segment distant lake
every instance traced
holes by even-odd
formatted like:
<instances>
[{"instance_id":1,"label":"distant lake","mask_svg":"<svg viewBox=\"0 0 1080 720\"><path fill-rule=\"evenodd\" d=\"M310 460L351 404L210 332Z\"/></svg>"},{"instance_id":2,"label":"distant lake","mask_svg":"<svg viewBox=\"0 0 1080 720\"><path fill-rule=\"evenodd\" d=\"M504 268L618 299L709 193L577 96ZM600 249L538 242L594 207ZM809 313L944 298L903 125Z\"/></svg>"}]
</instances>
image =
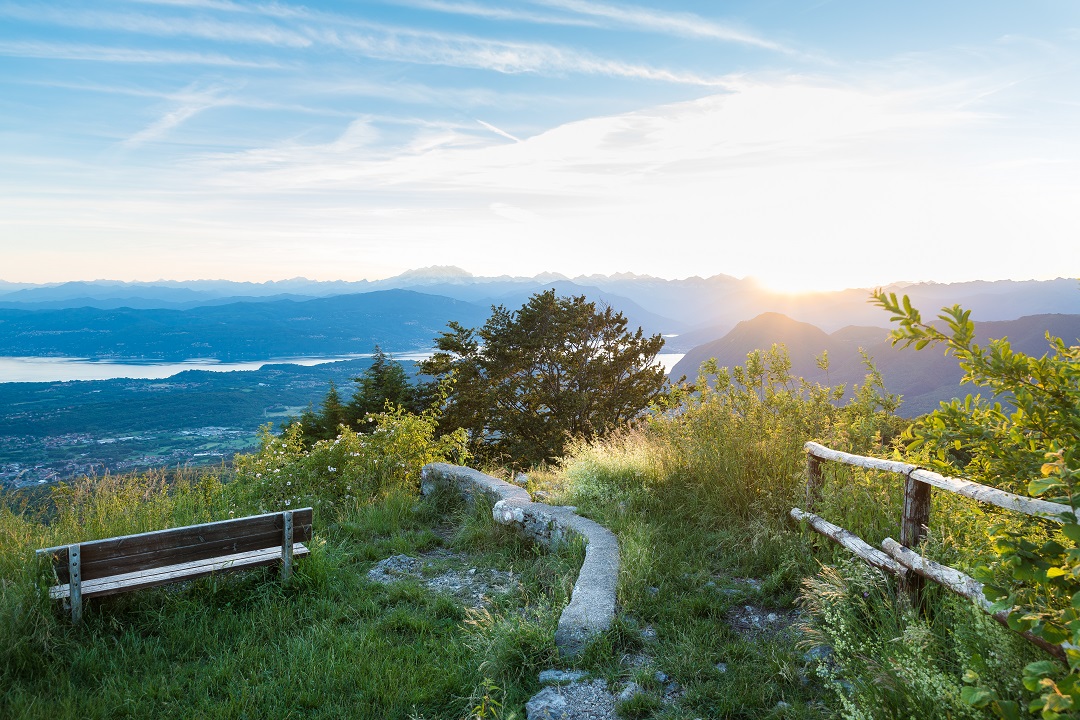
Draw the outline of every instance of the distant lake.
<instances>
[{"instance_id":1,"label":"distant lake","mask_svg":"<svg viewBox=\"0 0 1080 720\"><path fill-rule=\"evenodd\" d=\"M22 357L0 356L0 382L57 382L81 380L99 380L123 378L140 379L162 379L189 370L201 370L217 372L256 370L270 364L288 364L311 366L338 361L371 358L371 353L326 357L289 357L266 360L238 362L220 362L210 359L196 359L179 362L162 362L131 360L92 360L84 358L50 357ZM666 372L670 373L675 364L685 356L681 353L661 353L656 357L664 366ZM426 359L432 355L432 351L392 354L395 360L417 361Z\"/></svg>"},{"instance_id":2,"label":"distant lake","mask_svg":"<svg viewBox=\"0 0 1080 720\"><path fill-rule=\"evenodd\" d=\"M664 366L666 373L670 374L675 365L685 356L685 353L658 353L657 358Z\"/></svg>"},{"instance_id":3,"label":"distant lake","mask_svg":"<svg viewBox=\"0 0 1080 720\"><path fill-rule=\"evenodd\" d=\"M310 366L345 360L370 358L372 354L357 354L344 356L320 357L290 357L256 361L234 362L220 362L210 359L196 359L178 362L142 361L132 359L112 360L92 360L84 358L50 357L22 357L0 356L0 382L55 382L79 380L100 380L121 378L142 379L162 379L189 370L201 370L219 372L257 370L266 365L287 364ZM428 358L433 353L427 352L392 354L395 360L420 360Z\"/></svg>"}]
</instances>

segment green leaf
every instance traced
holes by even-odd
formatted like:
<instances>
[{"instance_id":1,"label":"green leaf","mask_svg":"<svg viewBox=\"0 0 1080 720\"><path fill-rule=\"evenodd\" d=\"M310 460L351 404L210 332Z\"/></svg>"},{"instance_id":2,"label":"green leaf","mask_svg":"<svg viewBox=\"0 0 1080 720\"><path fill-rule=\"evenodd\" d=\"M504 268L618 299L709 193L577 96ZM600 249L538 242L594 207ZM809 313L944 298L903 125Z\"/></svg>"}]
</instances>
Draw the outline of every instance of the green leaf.
<instances>
[{"instance_id":1,"label":"green leaf","mask_svg":"<svg viewBox=\"0 0 1080 720\"><path fill-rule=\"evenodd\" d=\"M1028 485L1028 493L1033 496L1039 496L1052 489L1061 489L1065 487L1061 480L1055 477L1048 477L1044 478L1037 478L1030 481Z\"/></svg>"},{"instance_id":2,"label":"green leaf","mask_svg":"<svg viewBox=\"0 0 1080 720\"><path fill-rule=\"evenodd\" d=\"M970 686L966 686L961 689L961 700L967 704L977 708L984 708L995 699L995 693L984 688Z\"/></svg>"},{"instance_id":3,"label":"green leaf","mask_svg":"<svg viewBox=\"0 0 1080 720\"><path fill-rule=\"evenodd\" d=\"M1067 523L1062 526L1062 532L1066 537L1074 542L1080 542L1080 524L1074 522L1070 523Z\"/></svg>"},{"instance_id":4,"label":"green leaf","mask_svg":"<svg viewBox=\"0 0 1080 720\"><path fill-rule=\"evenodd\" d=\"M1059 667L1054 661L1045 660L1033 662L1024 667L1024 673L1025 677L1032 677L1039 678L1046 677L1053 674L1058 671Z\"/></svg>"},{"instance_id":5,"label":"green leaf","mask_svg":"<svg viewBox=\"0 0 1080 720\"><path fill-rule=\"evenodd\" d=\"M998 712L999 716L1005 720L1021 720L1019 704L1014 701L998 701L993 708Z\"/></svg>"}]
</instances>

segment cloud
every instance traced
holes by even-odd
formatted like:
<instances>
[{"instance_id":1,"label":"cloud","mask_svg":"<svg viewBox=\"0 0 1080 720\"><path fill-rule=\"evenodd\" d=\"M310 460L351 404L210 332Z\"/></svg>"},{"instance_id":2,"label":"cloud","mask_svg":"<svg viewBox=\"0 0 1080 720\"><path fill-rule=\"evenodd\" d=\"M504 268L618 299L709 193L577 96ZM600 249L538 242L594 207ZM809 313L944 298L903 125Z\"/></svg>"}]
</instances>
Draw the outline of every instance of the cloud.
<instances>
[{"instance_id":1,"label":"cloud","mask_svg":"<svg viewBox=\"0 0 1080 720\"><path fill-rule=\"evenodd\" d=\"M134 148L149 142L157 141L191 118L207 109L224 104L220 89L214 89L196 92L191 87L178 94L184 98L181 104L168 111L155 121L143 129L129 137L120 144L127 148Z\"/></svg>"},{"instance_id":2,"label":"cloud","mask_svg":"<svg viewBox=\"0 0 1080 720\"><path fill-rule=\"evenodd\" d=\"M16 57L121 63L169 64L182 65L204 65L249 68L281 68L278 62L263 60L244 60L217 53L208 53L109 47L92 45L27 41L0 41L0 55Z\"/></svg>"},{"instance_id":3,"label":"cloud","mask_svg":"<svg viewBox=\"0 0 1080 720\"><path fill-rule=\"evenodd\" d=\"M482 120L477 119L478 124L496 134L518 143L522 142L520 139Z\"/></svg>"},{"instance_id":4,"label":"cloud","mask_svg":"<svg viewBox=\"0 0 1080 720\"><path fill-rule=\"evenodd\" d=\"M412 7L450 14L465 15L490 20L523 22L539 24L586 27L597 27L599 23L587 19L536 13L508 7L484 5L472 2L453 2L445 0L403 0L402 4Z\"/></svg>"},{"instance_id":5,"label":"cloud","mask_svg":"<svg viewBox=\"0 0 1080 720\"><path fill-rule=\"evenodd\" d=\"M281 4L243 6L224 2L213 7L234 14L245 14L288 22L288 28L272 23L254 25L204 17L155 17L145 15L94 11L42 10L15 5L5 6L2 14L86 29L118 30L155 36L189 36L211 41L257 44L299 52L332 49L385 61L479 69L508 74L533 73L548 75L584 74L716 87L718 80L695 73L633 63L546 43L512 41L371 22L365 20ZM7 43L9 47L19 46L25 56L54 57L66 52L78 60L84 54L113 61L167 62L170 56L187 63L201 60L208 64L260 67L265 63L229 60L225 56L114 49L110 54L100 49L95 53L69 45L66 51L55 45L47 51L24 44Z\"/></svg>"},{"instance_id":6,"label":"cloud","mask_svg":"<svg viewBox=\"0 0 1080 720\"><path fill-rule=\"evenodd\" d=\"M795 51L779 43L731 26L717 23L691 13L667 13L631 5L614 5L586 0L531 0L536 4L608 20L624 26L648 32L671 34L683 37L711 39L742 44L787 54L795 54Z\"/></svg>"}]
</instances>

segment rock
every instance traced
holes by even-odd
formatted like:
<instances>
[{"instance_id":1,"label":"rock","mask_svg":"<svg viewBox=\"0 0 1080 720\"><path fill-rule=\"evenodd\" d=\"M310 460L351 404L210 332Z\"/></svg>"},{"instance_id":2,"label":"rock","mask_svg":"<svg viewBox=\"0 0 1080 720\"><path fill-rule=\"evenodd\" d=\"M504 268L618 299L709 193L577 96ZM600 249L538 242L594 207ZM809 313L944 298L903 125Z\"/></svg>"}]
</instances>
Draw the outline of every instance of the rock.
<instances>
[{"instance_id":1,"label":"rock","mask_svg":"<svg viewBox=\"0 0 1080 720\"><path fill-rule=\"evenodd\" d=\"M810 662L814 661L823 662L828 661L833 656L833 651L831 647L827 645L820 645L812 648L803 654L804 662Z\"/></svg>"},{"instance_id":2,"label":"rock","mask_svg":"<svg viewBox=\"0 0 1080 720\"><path fill-rule=\"evenodd\" d=\"M560 670L550 669L541 672L539 675L539 681L541 685L556 685L580 681L587 676L587 672L575 670Z\"/></svg>"},{"instance_id":3,"label":"rock","mask_svg":"<svg viewBox=\"0 0 1080 720\"><path fill-rule=\"evenodd\" d=\"M662 684L666 683L669 679L669 676L665 673L661 671L656 671L654 674L654 679L657 683Z\"/></svg>"},{"instance_id":4,"label":"rock","mask_svg":"<svg viewBox=\"0 0 1080 720\"><path fill-rule=\"evenodd\" d=\"M419 577L423 564L421 560L403 554L399 554L388 558L379 562L368 571L367 577L370 581L382 583L390 583L404 576Z\"/></svg>"},{"instance_id":5,"label":"rock","mask_svg":"<svg viewBox=\"0 0 1080 720\"><path fill-rule=\"evenodd\" d=\"M546 687L526 703L526 715L528 720L559 720L568 717L567 708L567 700L553 687Z\"/></svg>"},{"instance_id":6,"label":"rock","mask_svg":"<svg viewBox=\"0 0 1080 720\"><path fill-rule=\"evenodd\" d=\"M620 693L617 698L618 703L625 702L631 699L635 696L643 692L643 688L635 682L630 682Z\"/></svg>"},{"instance_id":7,"label":"rock","mask_svg":"<svg viewBox=\"0 0 1080 720\"><path fill-rule=\"evenodd\" d=\"M524 473L518 473L514 478L513 482L520 487L526 487L528 483L528 476Z\"/></svg>"},{"instance_id":8,"label":"rock","mask_svg":"<svg viewBox=\"0 0 1080 720\"><path fill-rule=\"evenodd\" d=\"M588 682L574 682L567 685L546 687L526 703L526 720L618 720L615 711L615 699L606 688L606 681L599 679Z\"/></svg>"},{"instance_id":9,"label":"rock","mask_svg":"<svg viewBox=\"0 0 1080 720\"><path fill-rule=\"evenodd\" d=\"M791 704L784 701L779 701L774 708L774 712L790 708Z\"/></svg>"},{"instance_id":10,"label":"rock","mask_svg":"<svg viewBox=\"0 0 1080 720\"><path fill-rule=\"evenodd\" d=\"M728 671L728 667L727 663L723 662L718 662L715 667L721 673L725 673Z\"/></svg>"},{"instance_id":11,"label":"rock","mask_svg":"<svg viewBox=\"0 0 1080 720\"><path fill-rule=\"evenodd\" d=\"M649 595L654 596L658 595L659 591L659 587L652 586L647 588L647 591Z\"/></svg>"},{"instance_id":12,"label":"rock","mask_svg":"<svg viewBox=\"0 0 1080 720\"><path fill-rule=\"evenodd\" d=\"M769 613L766 618L766 621L772 623L770 622L775 622L779 619L778 618L777 614L773 613Z\"/></svg>"},{"instance_id":13,"label":"rock","mask_svg":"<svg viewBox=\"0 0 1080 720\"><path fill-rule=\"evenodd\" d=\"M650 626L646 626L646 627L642 629L640 634L642 639L647 642L655 641L657 638L657 633L654 627Z\"/></svg>"}]
</instances>

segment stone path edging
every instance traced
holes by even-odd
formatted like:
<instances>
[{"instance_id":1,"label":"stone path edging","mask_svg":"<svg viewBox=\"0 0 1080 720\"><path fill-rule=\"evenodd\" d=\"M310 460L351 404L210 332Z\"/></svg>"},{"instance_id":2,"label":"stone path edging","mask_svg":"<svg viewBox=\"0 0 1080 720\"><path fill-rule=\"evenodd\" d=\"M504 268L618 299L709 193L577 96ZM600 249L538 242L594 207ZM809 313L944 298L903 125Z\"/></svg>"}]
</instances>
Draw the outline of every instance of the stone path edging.
<instances>
[{"instance_id":1,"label":"stone path edging","mask_svg":"<svg viewBox=\"0 0 1080 720\"><path fill-rule=\"evenodd\" d=\"M562 541L571 535L583 538L586 544L586 554L568 604L560 616L555 638L560 655L577 656L591 637L609 628L614 618L617 581L620 563L618 543L613 533L594 521L578 516L571 507L553 506L532 501L528 492L522 488L470 468L443 463L432 463L423 467L421 493L429 494L442 482L448 482L469 499L479 492L494 500L493 517L499 523L516 526L529 537L546 546Z\"/></svg>"}]
</instances>

